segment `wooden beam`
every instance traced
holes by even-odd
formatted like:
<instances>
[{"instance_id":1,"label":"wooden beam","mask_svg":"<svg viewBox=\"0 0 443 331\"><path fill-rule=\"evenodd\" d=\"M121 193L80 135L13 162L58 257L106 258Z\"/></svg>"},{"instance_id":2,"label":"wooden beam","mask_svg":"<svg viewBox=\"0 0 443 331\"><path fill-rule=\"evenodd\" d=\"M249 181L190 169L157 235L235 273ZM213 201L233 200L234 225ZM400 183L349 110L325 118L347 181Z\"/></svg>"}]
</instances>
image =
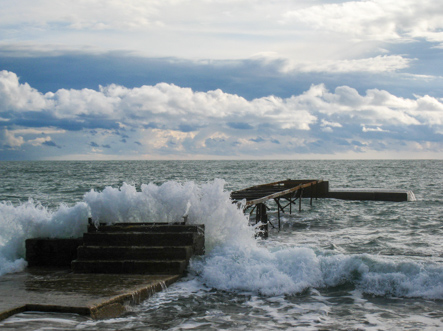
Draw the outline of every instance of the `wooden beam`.
<instances>
[{"instance_id":1,"label":"wooden beam","mask_svg":"<svg viewBox=\"0 0 443 331\"><path fill-rule=\"evenodd\" d=\"M297 191L306 187L308 187L312 184L311 183L311 182L304 184L300 184L292 188L280 191L255 199L250 200L246 202L246 206L254 205L265 202L265 201L286 195ZM241 191L237 191L238 193Z\"/></svg>"}]
</instances>

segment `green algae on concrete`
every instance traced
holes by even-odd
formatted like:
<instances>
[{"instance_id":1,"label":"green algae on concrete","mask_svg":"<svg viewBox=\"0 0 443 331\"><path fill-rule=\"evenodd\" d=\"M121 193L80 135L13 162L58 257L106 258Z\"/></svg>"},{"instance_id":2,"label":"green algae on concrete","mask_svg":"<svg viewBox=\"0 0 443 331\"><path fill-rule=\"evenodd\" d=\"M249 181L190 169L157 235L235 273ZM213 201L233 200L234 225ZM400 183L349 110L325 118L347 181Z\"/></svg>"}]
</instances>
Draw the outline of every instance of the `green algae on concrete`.
<instances>
[{"instance_id":1,"label":"green algae on concrete","mask_svg":"<svg viewBox=\"0 0 443 331\"><path fill-rule=\"evenodd\" d=\"M125 312L128 305L137 304L165 288L179 279L180 275L145 275L123 274L76 274L67 269L42 267L34 267L18 273L4 275L0 277L0 321L20 312L31 311L74 313L89 316L95 319L109 318L116 317Z\"/></svg>"}]
</instances>

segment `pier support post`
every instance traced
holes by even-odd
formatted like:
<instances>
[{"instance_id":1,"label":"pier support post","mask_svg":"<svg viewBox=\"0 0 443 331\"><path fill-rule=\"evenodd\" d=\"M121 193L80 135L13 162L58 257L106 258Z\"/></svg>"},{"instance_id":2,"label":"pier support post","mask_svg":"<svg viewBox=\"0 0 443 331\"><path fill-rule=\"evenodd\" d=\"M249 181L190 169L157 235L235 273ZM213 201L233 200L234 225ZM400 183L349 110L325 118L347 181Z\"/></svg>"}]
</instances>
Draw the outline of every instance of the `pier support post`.
<instances>
[{"instance_id":1,"label":"pier support post","mask_svg":"<svg viewBox=\"0 0 443 331\"><path fill-rule=\"evenodd\" d=\"M301 204L302 200L303 192L303 188L302 188L298 191L300 191L299 200L299 212L303 211L302 210Z\"/></svg>"},{"instance_id":2,"label":"pier support post","mask_svg":"<svg viewBox=\"0 0 443 331\"><path fill-rule=\"evenodd\" d=\"M260 221L262 223L258 228L259 232L258 232L257 236L263 239L267 239L268 237L268 223L267 208L265 204L263 203L258 203L256 207L256 223L257 225Z\"/></svg>"},{"instance_id":3,"label":"pier support post","mask_svg":"<svg viewBox=\"0 0 443 331\"><path fill-rule=\"evenodd\" d=\"M310 190L311 195L310 198L310 204L312 207L313 195L313 186L311 183Z\"/></svg>"},{"instance_id":4,"label":"pier support post","mask_svg":"<svg viewBox=\"0 0 443 331\"><path fill-rule=\"evenodd\" d=\"M280 199L278 198L273 200L276 202L277 206L277 214L278 222L278 226L279 232L281 227L280 216L280 212L281 206L279 201Z\"/></svg>"}]
</instances>

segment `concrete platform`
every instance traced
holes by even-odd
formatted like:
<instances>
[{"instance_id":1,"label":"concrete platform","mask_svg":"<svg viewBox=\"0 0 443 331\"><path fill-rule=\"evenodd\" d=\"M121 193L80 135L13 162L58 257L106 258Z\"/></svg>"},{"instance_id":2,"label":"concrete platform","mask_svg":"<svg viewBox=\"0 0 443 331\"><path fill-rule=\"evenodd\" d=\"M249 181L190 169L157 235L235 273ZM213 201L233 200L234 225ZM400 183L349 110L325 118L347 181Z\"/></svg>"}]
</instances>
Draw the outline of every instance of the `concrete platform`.
<instances>
[{"instance_id":1,"label":"concrete platform","mask_svg":"<svg viewBox=\"0 0 443 331\"><path fill-rule=\"evenodd\" d=\"M258 185L241 190L232 192L231 195L232 200L237 202L246 199L246 207L266 202L272 199L276 201L280 199L286 199L292 203L301 196L304 198L326 198L350 200L396 201L394 202L409 201L415 201L415 197L412 191L408 190L384 189L371 188L355 189L344 188L334 189L329 189L329 181L316 179L309 179L295 180L287 179L287 180L266 184ZM283 211L284 207L280 207Z\"/></svg>"},{"instance_id":2,"label":"concrete platform","mask_svg":"<svg viewBox=\"0 0 443 331\"><path fill-rule=\"evenodd\" d=\"M66 268L34 267L19 273L4 275L0 277L0 321L15 314L27 311L74 313L89 316L94 319L111 318L119 316L126 311L126 307L139 303L178 280L180 275L141 275L91 274L77 274Z\"/></svg>"},{"instance_id":3,"label":"concrete platform","mask_svg":"<svg viewBox=\"0 0 443 331\"><path fill-rule=\"evenodd\" d=\"M380 201L390 201L394 202L411 201L416 201L415 196L412 191L408 190L400 190L378 189L353 189L346 188L342 189L330 189L328 193L328 198L331 198L345 200L357 200Z\"/></svg>"}]
</instances>

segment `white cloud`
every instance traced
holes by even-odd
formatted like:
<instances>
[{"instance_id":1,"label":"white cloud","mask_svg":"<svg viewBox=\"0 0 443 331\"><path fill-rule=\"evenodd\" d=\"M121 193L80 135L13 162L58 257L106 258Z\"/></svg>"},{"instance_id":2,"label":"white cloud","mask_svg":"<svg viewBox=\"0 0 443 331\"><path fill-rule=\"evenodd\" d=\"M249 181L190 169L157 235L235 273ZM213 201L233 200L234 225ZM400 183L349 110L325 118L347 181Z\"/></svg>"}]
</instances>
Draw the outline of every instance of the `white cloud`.
<instances>
[{"instance_id":1,"label":"white cloud","mask_svg":"<svg viewBox=\"0 0 443 331\"><path fill-rule=\"evenodd\" d=\"M0 71L0 110L19 110L33 111L42 109L49 106L51 102L44 97L43 94L32 88L26 83L20 84L17 76L15 73L4 70Z\"/></svg>"},{"instance_id":2,"label":"white cloud","mask_svg":"<svg viewBox=\"0 0 443 331\"><path fill-rule=\"evenodd\" d=\"M10 130L5 129L1 130L0 128L0 145L8 146L13 149L17 148L21 146L25 143L24 138L20 136L16 137L13 132L8 131Z\"/></svg>"},{"instance_id":3,"label":"white cloud","mask_svg":"<svg viewBox=\"0 0 443 331\"><path fill-rule=\"evenodd\" d=\"M142 1L138 0L112 1L99 0L75 1L59 0L56 5L50 1L42 1L20 0L15 1L5 0L3 6L2 25L8 25L13 26L19 23L26 22L28 26L41 29L60 27L74 29L93 29L97 30L122 28L123 29L130 29L143 27L152 25L157 23L159 10L163 3L167 6L171 2L167 1Z\"/></svg>"},{"instance_id":4,"label":"white cloud","mask_svg":"<svg viewBox=\"0 0 443 331\"><path fill-rule=\"evenodd\" d=\"M255 129L264 124L276 130L282 129L310 130L312 124L316 123L319 113L332 118L321 123L334 123L335 128L343 124L333 118L338 115L350 122L371 125L441 125L443 121L443 104L441 100L428 96L418 97L411 99L400 98L382 90L372 89L361 95L353 88L346 86L337 87L334 92L328 91L324 85L314 85L301 95L284 98L272 96L254 99L249 101L239 96L218 90L203 92L196 92L189 88L184 88L171 84L161 83L154 86L144 86L132 89L113 84L105 87L100 87L99 91L89 89L75 90L60 89L54 93L42 94L27 84L19 84L17 76L13 73L2 71L0 75L0 93L2 102L0 110L7 111L29 111L49 113L56 120L74 120L88 127L95 121L113 121L115 128L138 127L154 127L167 130L177 130L185 125L187 129L182 132L198 131L200 127L228 125L232 130L243 131Z\"/></svg>"},{"instance_id":5,"label":"white cloud","mask_svg":"<svg viewBox=\"0 0 443 331\"><path fill-rule=\"evenodd\" d=\"M40 137L42 136L31 139L25 140L24 136L20 136L20 134L29 135L37 135L36 130L32 129L25 129L9 130L5 128L3 129L0 128L0 147L4 146L8 147L12 149L19 149L23 145L27 144L36 147L51 142L52 145L56 146L56 144L52 142L51 136ZM57 133L65 133L65 130L57 130ZM39 136L43 133L39 132Z\"/></svg>"},{"instance_id":6,"label":"white cloud","mask_svg":"<svg viewBox=\"0 0 443 331\"><path fill-rule=\"evenodd\" d=\"M420 99L416 100L400 98L393 95L385 91L374 89L366 91L366 95L360 95L357 90L346 86L337 87L333 93L329 92L324 85L316 85L301 95L296 97L292 97L294 104L299 108L303 107L309 109L311 113L320 113L325 114L331 118L338 117L345 118L347 123L363 124L375 125L381 123L387 125L415 125L426 124L426 113L421 113L420 120L417 113L420 103ZM443 112L438 112L436 117L443 117ZM429 98L441 104L436 98Z\"/></svg>"},{"instance_id":7,"label":"white cloud","mask_svg":"<svg viewBox=\"0 0 443 331\"><path fill-rule=\"evenodd\" d=\"M167 130L153 129L145 132L144 137L144 142L151 148L156 149L160 149L164 147L168 147L171 151L175 151L175 152L184 150L182 143L186 139L192 139L195 137L195 133L189 132L186 133L174 130Z\"/></svg>"},{"instance_id":8,"label":"white cloud","mask_svg":"<svg viewBox=\"0 0 443 331\"><path fill-rule=\"evenodd\" d=\"M3 71L0 77L0 86L9 86L1 90L8 106L2 105L0 111L10 120L3 123L9 127L2 131L2 145L18 148L26 143L36 147L43 145L60 147L51 140L49 134L57 134L57 142L80 153L82 149L115 155L118 151L133 156L145 153L159 153L165 155L253 155L257 153L324 153L358 151L383 148L377 139L389 139L389 148L403 148L402 141L416 140L421 143L437 140L436 136L443 131L443 100L426 95L412 98L401 98L382 90L371 89L362 94L352 87L341 86L330 92L323 84L313 85L303 93L286 98L271 96L250 100L218 90L202 92L165 83L135 88L128 88L113 84L99 89L65 90L42 94L28 85L19 83L16 74ZM371 131L371 141L364 135Z\"/></svg>"},{"instance_id":9,"label":"white cloud","mask_svg":"<svg viewBox=\"0 0 443 331\"><path fill-rule=\"evenodd\" d=\"M337 127L339 128L343 126L339 123L335 122L329 122L323 119L321 121L321 126L328 127Z\"/></svg>"},{"instance_id":10,"label":"white cloud","mask_svg":"<svg viewBox=\"0 0 443 331\"><path fill-rule=\"evenodd\" d=\"M283 71L295 71L318 72L322 71L343 73L356 71L371 72L393 71L407 68L411 61L407 56L389 55L389 46L378 41L409 41L423 38L432 43L443 43L443 10L431 0L386 0L346 1L339 3L306 0L292 1L279 0L270 2L258 0L219 1L197 0L192 2L179 0L157 1L123 0L60 1L56 6L50 1L4 0L0 17L0 31L3 36L0 49L0 54L18 56L55 56L63 54L85 52L95 54L103 54L109 51L118 51L152 57L163 57L180 56L184 58L209 60L218 59L248 59L253 54L278 52L283 59L289 59Z\"/></svg>"},{"instance_id":11,"label":"white cloud","mask_svg":"<svg viewBox=\"0 0 443 331\"><path fill-rule=\"evenodd\" d=\"M425 38L431 41L443 42L443 38L440 30L443 26L443 8L431 0L369 0L365 1L349 1L337 4L329 4L317 5L287 12L284 16L286 23L295 22L303 22L318 29L346 34L358 40L403 41L407 41L413 38Z\"/></svg>"},{"instance_id":12,"label":"white cloud","mask_svg":"<svg viewBox=\"0 0 443 331\"><path fill-rule=\"evenodd\" d=\"M33 146L40 146L45 143L51 141L51 139L48 135L47 137L41 137L33 139L27 141L27 143Z\"/></svg>"},{"instance_id":13,"label":"white cloud","mask_svg":"<svg viewBox=\"0 0 443 331\"><path fill-rule=\"evenodd\" d=\"M311 72L316 73L320 72L331 73L350 73L354 72L367 73L379 73L392 72L408 68L414 60L398 55L381 55L369 58L333 60L313 61L306 62L293 60L281 57L275 53L263 53L252 56L252 60L256 61L267 67L273 67L277 70L283 73L295 73L299 72L303 73L307 73Z\"/></svg>"},{"instance_id":14,"label":"white cloud","mask_svg":"<svg viewBox=\"0 0 443 331\"><path fill-rule=\"evenodd\" d=\"M348 60L328 61L298 64L289 64L283 71L317 72L343 73L358 72L368 72L372 73L391 72L407 68L409 67L412 60L398 55L385 55L371 58L357 59Z\"/></svg>"},{"instance_id":15,"label":"white cloud","mask_svg":"<svg viewBox=\"0 0 443 331\"><path fill-rule=\"evenodd\" d=\"M192 2L175 0L165 1L120 0L108 1L103 0L75 1L60 0L55 7L51 1L5 0L0 13L0 31L4 37L0 53L19 56L23 54L38 55L48 54L53 55L79 51L98 53L106 51L123 51L157 57L179 56L190 59L245 59L258 52L278 52L285 57L295 60L311 60L320 56L322 60L327 59L331 50L344 47L347 53L354 52L357 47L344 38L340 40L321 36L309 25L303 25L299 19L292 25L281 25L281 19L285 12L296 13L301 10L311 11L312 1L308 0L288 2L283 0L269 2L258 0L218 1L197 0ZM323 48L324 52L318 52L319 47ZM347 58L355 58L349 54Z\"/></svg>"},{"instance_id":16,"label":"white cloud","mask_svg":"<svg viewBox=\"0 0 443 331\"><path fill-rule=\"evenodd\" d=\"M362 128L362 132L389 132L388 130L384 130L379 127L373 128L368 128L364 126Z\"/></svg>"}]
</instances>

